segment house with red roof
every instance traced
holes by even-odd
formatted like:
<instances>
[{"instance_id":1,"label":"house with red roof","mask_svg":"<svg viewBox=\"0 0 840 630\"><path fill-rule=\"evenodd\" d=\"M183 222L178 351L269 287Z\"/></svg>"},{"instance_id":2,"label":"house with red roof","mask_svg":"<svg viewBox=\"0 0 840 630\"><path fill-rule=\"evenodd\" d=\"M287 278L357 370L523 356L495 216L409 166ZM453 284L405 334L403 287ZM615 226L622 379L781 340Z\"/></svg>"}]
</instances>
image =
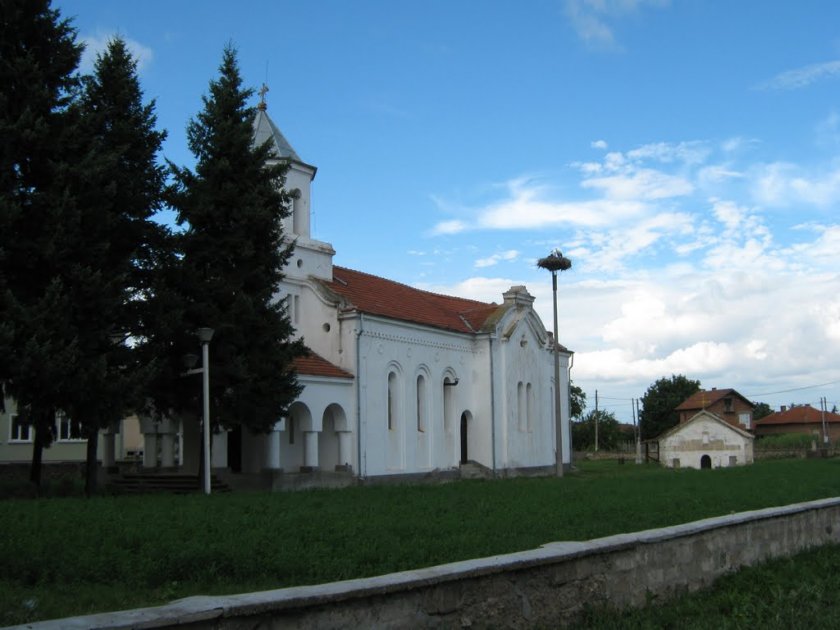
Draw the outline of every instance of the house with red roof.
<instances>
[{"instance_id":1,"label":"house with red roof","mask_svg":"<svg viewBox=\"0 0 840 630\"><path fill-rule=\"evenodd\" d=\"M480 468L487 475L534 474L555 470L555 387L560 391L564 464L569 464L569 373L571 352L554 340L533 308L534 298L524 286L513 286L492 303L426 291L365 272L335 265L333 245L313 238L310 227L310 191L317 169L301 159L269 117L263 102L254 121L255 142L272 142L275 160L289 163L286 185L293 198L290 216L284 221L285 232L296 245L276 299L285 301L293 324L311 352L294 364L304 390L268 435L250 435L246 430L213 435L212 468L274 477L327 473L366 479L445 473L457 475L463 465ZM181 469L198 470L197 435L168 436L183 441ZM554 348L560 359L560 382L554 383Z\"/></svg>"},{"instance_id":2,"label":"house with red roof","mask_svg":"<svg viewBox=\"0 0 840 630\"><path fill-rule=\"evenodd\" d=\"M813 436L817 444L820 445L827 440L833 443L840 439L840 414L827 411L823 412L806 403L801 405L783 406L779 411L766 416L755 422L754 430L757 437L773 435L797 433Z\"/></svg>"},{"instance_id":3,"label":"house with red roof","mask_svg":"<svg viewBox=\"0 0 840 630\"><path fill-rule=\"evenodd\" d=\"M685 423L696 414L703 410L708 410L732 425L740 428L749 430L752 426L752 415L755 405L749 400L732 388L722 389L712 388L712 389L699 391L692 395L675 408L679 415L679 424Z\"/></svg>"}]
</instances>

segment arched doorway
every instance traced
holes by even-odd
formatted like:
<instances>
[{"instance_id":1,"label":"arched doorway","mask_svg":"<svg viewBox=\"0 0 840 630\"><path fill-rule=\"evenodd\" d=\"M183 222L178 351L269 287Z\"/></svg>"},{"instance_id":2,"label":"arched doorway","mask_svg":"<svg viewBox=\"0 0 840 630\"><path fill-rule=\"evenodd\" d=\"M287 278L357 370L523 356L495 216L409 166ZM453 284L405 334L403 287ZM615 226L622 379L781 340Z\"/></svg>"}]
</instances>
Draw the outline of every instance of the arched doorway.
<instances>
[{"instance_id":1,"label":"arched doorway","mask_svg":"<svg viewBox=\"0 0 840 630\"><path fill-rule=\"evenodd\" d=\"M237 473L242 472L242 426L238 425L227 433L227 456L228 466L232 472Z\"/></svg>"},{"instance_id":2,"label":"arched doorway","mask_svg":"<svg viewBox=\"0 0 840 630\"><path fill-rule=\"evenodd\" d=\"M463 464L468 462L468 425L469 417L467 411L461 414L460 427L460 463Z\"/></svg>"},{"instance_id":3,"label":"arched doorway","mask_svg":"<svg viewBox=\"0 0 840 630\"><path fill-rule=\"evenodd\" d=\"M705 454L701 457L700 464L701 469L711 469L712 465L711 459L709 455Z\"/></svg>"}]
</instances>

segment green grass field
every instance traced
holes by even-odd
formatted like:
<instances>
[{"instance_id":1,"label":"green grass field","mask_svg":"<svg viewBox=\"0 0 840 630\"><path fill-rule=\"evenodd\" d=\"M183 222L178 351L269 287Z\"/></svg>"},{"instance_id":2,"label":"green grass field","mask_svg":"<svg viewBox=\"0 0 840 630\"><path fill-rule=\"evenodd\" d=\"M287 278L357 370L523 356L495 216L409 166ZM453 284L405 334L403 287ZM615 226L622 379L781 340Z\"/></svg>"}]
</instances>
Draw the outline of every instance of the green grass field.
<instances>
[{"instance_id":1,"label":"green grass field","mask_svg":"<svg viewBox=\"0 0 840 630\"><path fill-rule=\"evenodd\" d=\"M360 577L533 548L547 542L586 539L680 523L716 515L840 495L840 459L762 461L752 466L708 471L674 470L612 462L581 462L579 472L560 478L459 482L433 486L386 486L269 494L71 498L3 501L0 505L0 624L156 604L189 595L243 592Z\"/></svg>"}]
</instances>

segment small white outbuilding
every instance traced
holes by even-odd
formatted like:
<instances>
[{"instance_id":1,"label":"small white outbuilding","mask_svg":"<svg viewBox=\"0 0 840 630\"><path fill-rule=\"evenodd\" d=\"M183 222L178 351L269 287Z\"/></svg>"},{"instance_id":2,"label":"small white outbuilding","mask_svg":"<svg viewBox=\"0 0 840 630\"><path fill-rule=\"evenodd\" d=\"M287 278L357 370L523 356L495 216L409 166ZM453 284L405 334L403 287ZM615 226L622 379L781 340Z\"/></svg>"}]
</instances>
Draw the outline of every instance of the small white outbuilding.
<instances>
[{"instance_id":1,"label":"small white outbuilding","mask_svg":"<svg viewBox=\"0 0 840 630\"><path fill-rule=\"evenodd\" d=\"M754 436L748 432L727 422L717 415L706 410L702 410L683 423L679 424L658 437L660 462L663 466L671 468L694 468L698 469L728 467L753 463L753 446Z\"/></svg>"}]
</instances>

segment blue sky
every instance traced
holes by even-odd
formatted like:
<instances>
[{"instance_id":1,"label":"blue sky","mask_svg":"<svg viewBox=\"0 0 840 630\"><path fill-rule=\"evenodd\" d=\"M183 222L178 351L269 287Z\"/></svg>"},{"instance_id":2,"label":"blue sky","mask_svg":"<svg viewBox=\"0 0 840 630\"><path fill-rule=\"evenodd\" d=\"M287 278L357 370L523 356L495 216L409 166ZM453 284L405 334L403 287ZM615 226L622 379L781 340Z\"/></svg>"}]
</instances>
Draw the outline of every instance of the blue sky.
<instances>
[{"instance_id":1,"label":"blue sky","mask_svg":"<svg viewBox=\"0 0 840 630\"><path fill-rule=\"evenodd\" d=\"M91 55L116 33L128 40L139 60L145 95L156 100L160 127L170 133L163 155L179 165L192 164L184 131L216 73L225 43L235 44L247 85L268 84L268 112L303 159L319 168L313 187L313 237L333 243L340 264L432 290L496 302L512 284L527 284L546 325L551 326L550 277L534 267L536 259L559 246L575 265L560 277L560 341L575 351L573 380L625 422L631 420L629 399L641 397L653 380L676 373L771 404L810 403L818 407L821 395L840 407L840 97L840 5L830 2L723 2L699 0L539 0L529 2L341 0L227 2L63 0L53 4L73 20Z\"/></svg>"}]
</instances>

